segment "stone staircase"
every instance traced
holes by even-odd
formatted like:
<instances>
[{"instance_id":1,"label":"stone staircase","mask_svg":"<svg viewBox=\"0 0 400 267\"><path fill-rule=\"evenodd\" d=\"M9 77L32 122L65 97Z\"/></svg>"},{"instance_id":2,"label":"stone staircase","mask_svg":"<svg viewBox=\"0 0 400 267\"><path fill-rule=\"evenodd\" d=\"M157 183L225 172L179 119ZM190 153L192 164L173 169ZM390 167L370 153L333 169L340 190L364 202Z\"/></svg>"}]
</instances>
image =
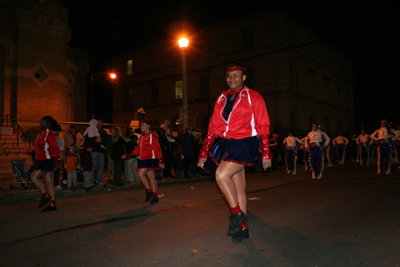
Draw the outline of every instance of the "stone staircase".
<instances>
[{"instance_id":1,"label":"stone staircase","mask_svg":"<svg viewBox=\"0 0 400 267\"><path fill-rule=\"evenodd\" d=\"M25 161L25 164L28 168L33 164L30 156L26 155L26 150L32 148L34 140L31 139L31 144L29 144L29 140L20 138L17 141L17 134L11 135L2 135L0 139L0 188L9 188L10 185L13 184L13 180L15 175L13 172L11 163L10 159L11 157L11 160L20 159L20 158ZM10 153L9 157L4 153ZM15 153L20 153L19 156Z\"/></svg>"}]
</instances>

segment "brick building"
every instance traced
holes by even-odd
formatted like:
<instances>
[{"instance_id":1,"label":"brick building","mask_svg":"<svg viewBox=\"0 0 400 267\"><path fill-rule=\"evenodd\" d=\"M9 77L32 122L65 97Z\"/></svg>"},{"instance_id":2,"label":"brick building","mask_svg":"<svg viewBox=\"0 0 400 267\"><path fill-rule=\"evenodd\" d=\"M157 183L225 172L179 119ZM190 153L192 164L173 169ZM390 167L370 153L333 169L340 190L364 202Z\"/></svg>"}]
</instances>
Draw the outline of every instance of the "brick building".
<instances>
[{"instance_id":1,"label":"brick building","mask_svg":"<svg viewBox=\"0 0 400 267\"><path fill-rule=\"evenodd\" d=\"M267 104L273 131L284 132L289 129L296 129L301 132L309 130L313 122L321 125L323 130L333 135L337 131L352 131L354 120L352 68L352 62L329 44L285 12L279 9L269 11L204 28L189 36L189 46L187 50L189 121L189 125L198 129L206 129L213 110L215 101L222 91L228 89L225 81L226 69L231 63L238 62L247 65L250 72L246 81L248 86L262 94ZM127 123L136 118L137 110L141 107L146 111L146 117L161 123L170 119L173 128L181 131L182 83L181 51L177 44L177 39L161 41L117 56L113 59L115 71L119 73L118 85L113 94L113 123Z\"/></svg>"},{"instance_id":2,"label":"brick building","mask_svg":"<svg viewBox=\"0 0 400 267\"><path fill-rule=\"evenodd\" d=\"M63 7L61 1L55 0L0 0L0 119L10 114L14 118L38 121L43 115L50 115L60 121L87 121L86 103L87 75L89 68L86 51L67 46L71 36L71 32L68 22L68 10ZM21 122L22 127L28 127L27 123Z\"/></svg>"}]
</instances>

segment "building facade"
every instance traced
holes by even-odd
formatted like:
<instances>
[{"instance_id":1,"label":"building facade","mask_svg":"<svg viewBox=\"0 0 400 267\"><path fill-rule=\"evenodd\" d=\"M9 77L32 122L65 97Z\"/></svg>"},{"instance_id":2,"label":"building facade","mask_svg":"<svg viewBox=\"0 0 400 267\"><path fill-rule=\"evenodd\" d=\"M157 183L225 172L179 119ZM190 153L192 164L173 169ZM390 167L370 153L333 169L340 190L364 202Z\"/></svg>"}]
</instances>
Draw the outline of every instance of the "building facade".
<instances>
[{"instance_id":1,"label":"building facade","mask_svg":"<svg viewBox=\"0 0 400 267\"><path fill-rule=\"evenodd\" d=\"M271 132L284 133L289 130L304 132L310 130L312 122L320 124L323 130L333 135L338 131L349 132L353 130L354 117L353 96L352 63L332 46L282 10L272 10L258 14L205 28L188 37L187 61L189 116L189 125L197 129L206 130L212 113L214 104L221 92L228 89L225 79L227 66L236 62L244 64L248 67L249 73L246 86L256 90L263 95L268 109L272 126ZM182 67L180 50L176 39L161 41L152 45L116 56L113 60L115 70L119 75L118 85L113 94L113 123L127 123L136 118L138 109L143 107L147 118L163 124L164 120L170 120L172 128L181 131L182 107Z\"/></svg>"},{"instance_id":2,"label":"building facade","mask_svg":"<svg viewBox=\"0 0 400 267\"><path fill-rule=\"evenodd\" d=\"M42 116L49 115L60 121L87 121L86 103L87 77L89 66L86 51L67 46L71 36L71 32L68 22L68 10L63 7L61 1L55 0L0 0L0 119L10 115L16 119L38 121ZM22 121L18 123L24 128L32 125Z\"/></svg>"}]
</instances>

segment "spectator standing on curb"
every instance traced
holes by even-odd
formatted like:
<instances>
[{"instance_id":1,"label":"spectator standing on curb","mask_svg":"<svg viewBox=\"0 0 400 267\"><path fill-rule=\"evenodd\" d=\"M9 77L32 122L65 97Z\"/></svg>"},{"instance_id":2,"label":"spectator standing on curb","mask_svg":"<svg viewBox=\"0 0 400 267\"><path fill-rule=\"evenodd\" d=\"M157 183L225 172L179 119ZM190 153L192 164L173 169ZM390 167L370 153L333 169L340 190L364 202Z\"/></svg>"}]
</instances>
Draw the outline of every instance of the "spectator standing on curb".
<instances>
[{"instance_id":1,"label":"spectator standing on curb","mask_svg":"<svg viewBox=\"0 0 400 267\"><path fill-rule=\"evenodd\" d=\"M113 152L113 147L112 140L110 137L106 144L106 148L107 164L107 170L108 174L107 181L108 184L113 184L114 170L114 162L111 157L111 156ZM113 131L113 127L110 131L111 134Z\"/></svg>"},{"instance_id":2,"label":"spectator standing on curb","mask_svg":"<svg viewBox=\"0 0 400 267\"><path fill-rule=\"evenodd\" d=\"M72 126L71 124L67 132L65 133L64 134L63 138L65 143L65 147L67 147L73 145L76 147L77 151L79 151L79 148L83 145L84 141L84 139L82 135L78 130L77 132L77 125L73 124Z\"/></svg>"},{"instance_id":3,"label":"spectator standing on curb","mask_svg":"<svg viewBox=\"0 0 400 267\"><path fill-rule=\"evenodd\" d=\"M122 156L126 154L126 152L127 142L126 142L121 134L121 131L119 127L115 127L112 132L111 139L113 147L113 150L111 156L112 161L113 159L114 165L114 175L113 184L117 186L123 186L121 179L123 167L124 162L123 161Z\"/></svg>"},{"instance_id":4,"label":"spectator standing on curb","mask_svg":"<svg viewBox=\"0 0 400 267\"><path fill-rule=\"evenodd\" d=\"M192 134L192 128L188 127L185 131L183 139L183 146L184 166L184 178L188 178L187 179L191 178L190 171L192 163L196 160L195 155L194 146L194 142Z\"/></svg>"},{"instance_id":5,"label":"spectator standing on curb","mask_svg":"<svg viewBox=\"0 0 400 267\"><path fill-rule=\"evenodd\" d=\"M137 167L138 166L137 157L133 157L128 159L127 158L124 162L125 170L125 178L127 183L134 183L139 182ZM125 141L127 142L126 153L127 154L131 153L137 146L137 142L138 138L137 137L132 129L129 129L129 130L125 136Z\"/></svg>"},{"instance_id":6,"label":"spectator standing on curb","mask_svg":"<svg viewBox=\"0 0 400 267\"><path fill-rule=\"evenodd\" d=\"M159 131L159 137L158 137L161 150L165 167L163 171L163 176L167 179L173 178L173 176L171 173L171 169L173 161L173 146L166 135L165 131L162 127Z\"/></svg>"},{"instance_id":7,"label":"spectator standing on curb","mask_svg":"<svg viewBox=\"0 0 400 267\"><path fill-rule=\"evenodd\" d=\"M57 143L59 147L60 153L59 158L60 156L60 166L57 167L54 172L54 182L55 190L57 190L59 191L63 189L60 185L60 173L62 173L63 169L63 153L65 145L64 139L60 139L59 136L59 132L62 130L60 125L57 124L52 130L54 134L56 137Z\"/></svg>"},{"instance_id":8,"label":"spectator standing on curb","mask_svg":"<svg viewBox=\"0 0 400 267\"><path fill-rule=\"evenodd\" d=\"M65 159L65 168L67 172L68 178L68 192L71 192L71 190L76 190L78 184L77 181L77 171L80 167L80 158L78 154L74 145L72 145L67 147L67 151Z\"/></svg>"},{"instance_id":9,"label":"spectator standing on curb","mask_svg":"<svg viewBox=\"0 0 400 267\"><path fill-rule=\"evenodd\" d=\"M109 138L109 136L106 131L102 129L102 119L96 120L92 119L89 123L89 126L84 133L84 136L87 141L89 141L91 148L92 146L92 152L91 150L93 164L92 177L92 183L96 183L99 186L103 186L103 181L104 177L103 173L104 169L104 165L106 148L105 146ZM95 174L97 170L97 175Z\"/></svg>"},{"instance_id":10,"label":"spectator standing on curb","mask_svg":"<svg viewBox=\"0 0 400 267\"><path fill-rule=\"evenodd\" d=\"M81 166L83 170L84 184L84 190L89 191L94 185L92 182L91 175L93 167L92 156L91 158L91 153L90 153L92 149L90 146L88 141L85 141L84 145L84 148L80 155L81 162Z\"/></svg>"}]
</instances>

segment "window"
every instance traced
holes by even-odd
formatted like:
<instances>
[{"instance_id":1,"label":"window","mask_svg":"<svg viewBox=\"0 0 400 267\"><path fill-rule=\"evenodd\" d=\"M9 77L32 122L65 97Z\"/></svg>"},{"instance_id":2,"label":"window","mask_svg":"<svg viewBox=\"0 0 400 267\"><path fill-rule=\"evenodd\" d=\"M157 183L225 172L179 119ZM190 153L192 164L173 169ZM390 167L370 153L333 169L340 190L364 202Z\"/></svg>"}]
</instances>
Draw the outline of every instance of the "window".
<instances>
[{"instance_id":1,"label":"window","mask_svg":"<svg viewBox=\"0 0 400 267\"><path fill-rule=\"evenodd\" d=\"M297 91L297 71L296 66L294 62L290 62L289 67L289 90L293 91Z\"/></svg>"},{"instance_id":2,"label":"window","mask_svg":"<svg viewBox=\"0 0 400 267\"><path fill-rule=\"evenodd\" d=\"M328 101L328 95L329 89L330 79L326 77L323 77L324 83L324 100L327 101Z\"/></svg>"},{"instance_id":3,"label":"window","mask_svg":"<svg viewBox=\"0 0 400 267\"><path fill-rule=\"evenodd\" d=\"M309 116L309 129L311 129L313 124L316 124L316 121L314 112L311 112Z\"/></svg>"},{"instance_id":4,"label":"window","mask_svg":"<svg viewBox=\"0 0 400 267\"><path fill-rule=\"evenodd\" d=\"M133 105L133 90L134 89L131 88L127 89L126 94L126 106L129 107Z\"/></svg>"},{"instance_id":5,"label":"window","mask_svg":"<svg viewBox=\"0 0 400 267\"><path fill-rule=\"evenodd\" d=\"M159 101L159 85L157 84L152 84L151 87L151 103L158 103Z\"/></svg>"},{"instance_id":6,"label":"window","mask_svg":"<svg viewBox=\"0 0 400 267\"><path fill-rule=\"evenodd\" d=\"M200 95L203 96L204 96L208 99L210 95L210 82L209 75L208 73L204 73L199 75L200 91Z\"/></svg>"},{"instance_id":7,"label":"window","mask_svg":"<svg viewBox=\"0 0 400 267\"><path fill-rule=\"evenodd\" d=\"M294 108L292 108L290 112L289 125L291 129L292 130L293 130L297 128L298 128L298 117L297 110Z\"/></svg>"},{"instance_id":8,"label":"window","mask_svg":"<svg viewBox=\"0 0 400 267\"><path fill-rule=\"evenodd\" d=\"M315 92L316 92L315 87L315 80L316 72L310 69L308 69L309 77L309 94L312 96L314 96Z\"/></svg>"},{"instance_id":9,"label":"window","mask_svg":"<svg viewBox=\"0 0 400 267\"><path fill-rule=\"evenodd\" d=\"M127 60L127 75L132 75L133 73L133 60L131 59L129 60Z\"/></svg>"},{"instance_id":10,"label":"window","mask_svg":"<svg viewBox=\"0 0 400 267\"><path fill-rule=\"evenodd\" d=\"M179 81L175 81L175 99L182 99L183 97L182 84L182 80L177 80Z\"/></svg>"},{"instance_id":11,"label":"window","mask_svg":"<svg viewBox=\"0 0 400 267\"><path fill-rule=\"evenodd\" d=\"M340 117L337 122L337 132L341 132L342 130L342 123Z\"/></svg>"},{"instance_id":12,"label":"window","mask_svg":"<svg viewBox=\"0 0 400 267\"><path fill-rule=\"evenodd\" d=\"M328 135L330 132L330 117L327 115L326 114L324 121L324 126L325 126L324 130Z\"/></svg>"},{"instance_id":13,"label":"window","mask_svg":"<svg viewBox=\"0 0 400 267\"><path fill-rule=\"evenodd\" d=\"M246 26L242 28L242 38L243 50L248 51L246 50L250 50L254 48L254 33L253 26Z\"/></svg>"}]
</instances>

